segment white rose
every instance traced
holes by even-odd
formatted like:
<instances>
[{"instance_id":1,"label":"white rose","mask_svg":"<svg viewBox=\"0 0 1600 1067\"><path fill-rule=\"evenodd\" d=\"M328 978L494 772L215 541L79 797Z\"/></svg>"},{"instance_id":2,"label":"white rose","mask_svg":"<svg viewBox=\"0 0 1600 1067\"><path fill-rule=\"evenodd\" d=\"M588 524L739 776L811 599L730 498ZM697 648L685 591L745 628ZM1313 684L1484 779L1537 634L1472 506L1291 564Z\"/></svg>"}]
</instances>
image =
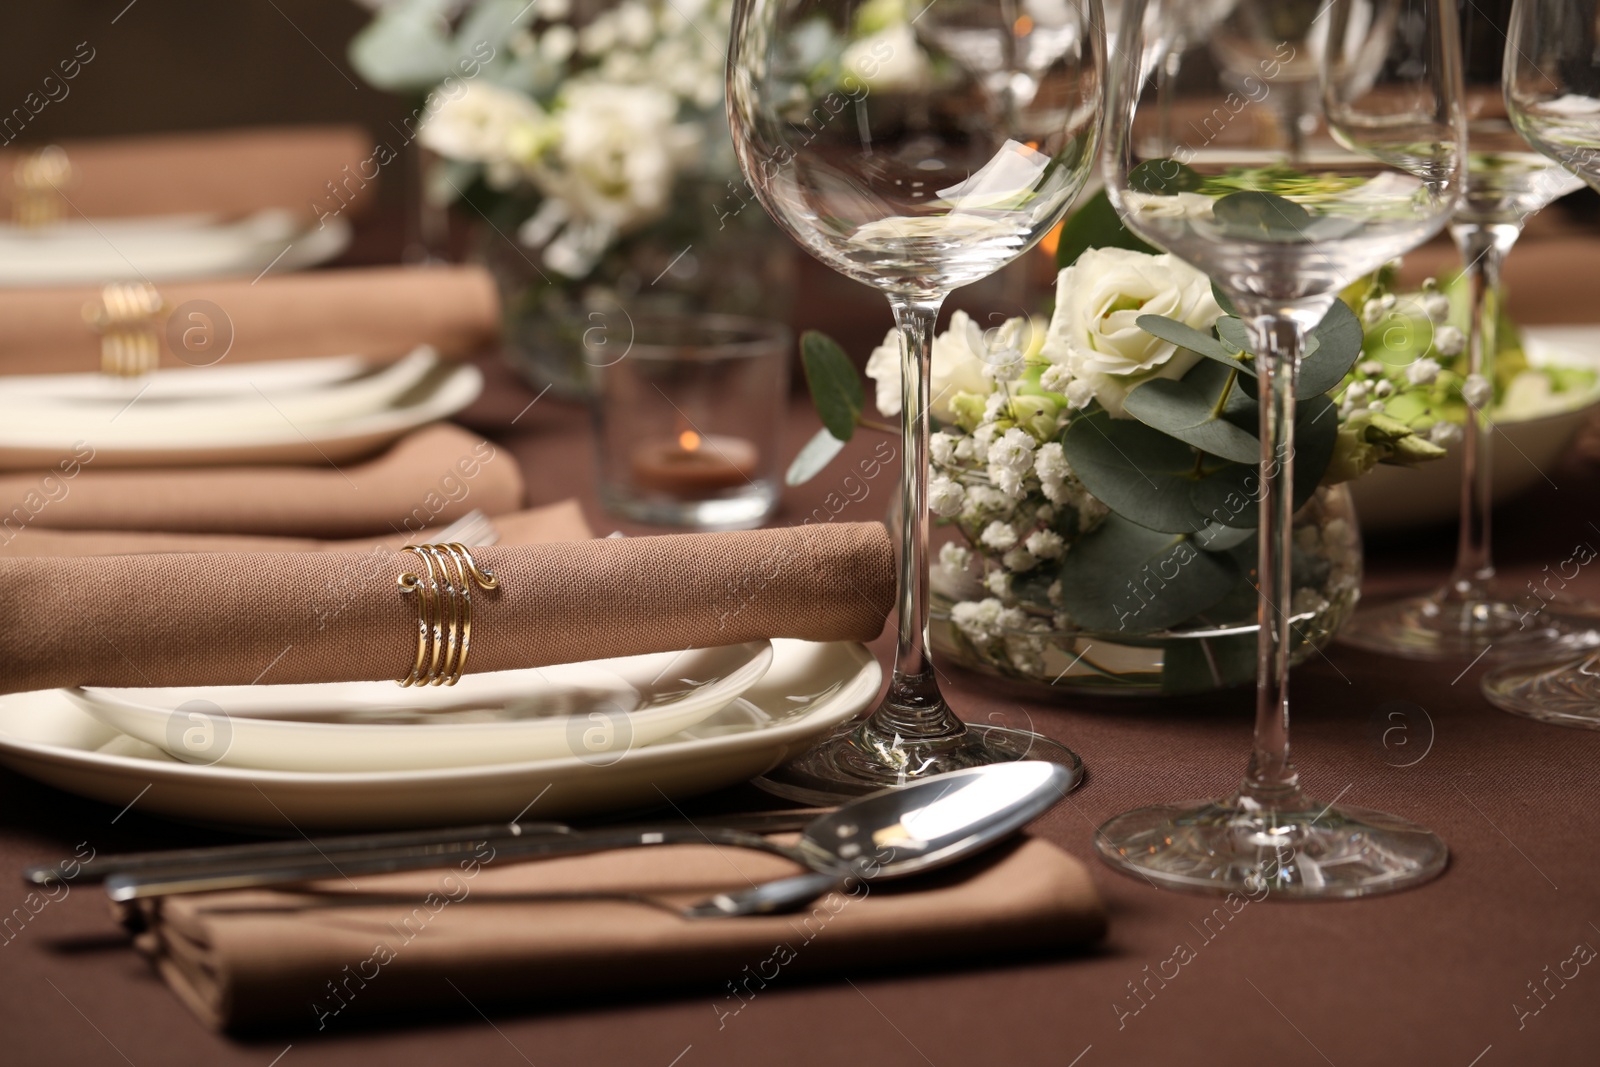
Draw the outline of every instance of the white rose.
<instances>
[{"instance_id":1,"label":"white rose","mask_svg":"<svg viewBox=\"0 0 1600 1067\"><path fill-rule=\"evenodd\" d=\"M984 375L987 348L982 329L964 312L959 310L952 314L948 331L935 337L932 343L930 386L930 413L934 419L947 423L955 420L951 403L958 393L990 394L994 384ZM868 360L865 373L875 381L878 411L886 415L898 415L901 410L900 344L898 332L892 329Z\"/></svg>"},{"instance_id":2,"label":"white rose","mask_svg":"<svg viewBox=\"0 0 1600 1067\"><path fill-rule=\"evenodd\" d=\"M1169 317L1197 329L1207 330L1221 313L1205 275L1168 254L1152 255L1120 249L1091 249L1058 275L1056 308L1042 353L1049 362L1067 365L1076 380L1085 382L1112 417L1127 417L1121 407L1129 390L1152 378L1180 378L1202 357L1148 334L1135 324L1138 317L1148 314Z\"/></svg>"},{"instance_id":3,"label":"white rose","mask_svg":"<svg viewBox=\"0 0 1600 1067\"><path fill-rule=\"evenodd\" d=\"M475 163L494 164L509 161L520 144L537 139L550 120L538 104L524 94L478 81L470 81L454 96L435 90L425 107L426 116L418 132L418 139L426 147L450 159Z\"/></svg>"}]
</instances>

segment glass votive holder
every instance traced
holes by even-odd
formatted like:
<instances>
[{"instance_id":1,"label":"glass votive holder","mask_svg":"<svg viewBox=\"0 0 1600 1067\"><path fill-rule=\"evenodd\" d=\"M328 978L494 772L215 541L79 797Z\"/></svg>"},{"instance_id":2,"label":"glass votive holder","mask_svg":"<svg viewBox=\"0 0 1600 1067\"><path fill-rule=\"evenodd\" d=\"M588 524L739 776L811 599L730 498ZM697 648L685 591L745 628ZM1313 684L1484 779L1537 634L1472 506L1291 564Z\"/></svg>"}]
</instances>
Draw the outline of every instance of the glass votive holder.
<instances>
[{"instance_id":1,"label":"glass votive holder","mask_svg":"<svg viewBox=\"0 0 1600 1067\"><path fill-rule=\"evenodd\" d=\"M725 315L676 316L631 319L631 341L610 364L591 367L600 500L608 510L635 522L709 529L755 527L771 515L778 501L783 457L781 451L789 378L790 330L780 323Z\"/></svg>"}]
</instances>

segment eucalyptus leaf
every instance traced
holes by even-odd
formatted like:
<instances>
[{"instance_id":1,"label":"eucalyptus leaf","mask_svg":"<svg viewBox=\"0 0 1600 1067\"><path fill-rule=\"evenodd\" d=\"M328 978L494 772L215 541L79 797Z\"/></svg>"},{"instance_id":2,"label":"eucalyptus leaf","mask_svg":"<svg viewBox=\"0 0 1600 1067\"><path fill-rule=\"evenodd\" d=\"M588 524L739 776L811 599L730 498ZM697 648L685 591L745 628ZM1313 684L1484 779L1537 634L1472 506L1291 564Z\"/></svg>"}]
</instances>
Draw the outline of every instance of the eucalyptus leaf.
<instances>
[{"instance_id":1,"label":"eucalyptus leaf","mask_svg":"<svg viewBox=\"0 0 1600 1067\"><path fill-rule=\"evenodd\" d=\"M1221 309L1227 314L1233 316L1238 316L1239 312L1232 300L1231 296L1227 293L1212 280L1211 287L1213 296Z\"/></svg>"},{"instance_id":2,"label":"eucalyptus leaf","mask_svg":"<svg viewBox=\"0 0 1600 1067\"><path fill-rule=\"evenodd\" d=\"M832 461L844 447L846 442L838 439L825 427L817 432L797 454L786 472L785 479L786 484L792 486L800 485L812 479Z\"/></svg>"},{"instance_id":3,"label":"eucalyptus leaf","mask_svg":"<svg viewBox=\"0 0 1600 1067\"><path fill-rule=\"evenodd\" d=\"M1209 334L1167 317L1154 315L1142 315L1136 318L1136 325L1146 333L1231 367L1251 373L1247 364L1239 360L1225 348L1221 342Z\"/></svg>"},{"instance_id":4,"label":"eucalyptus leaf","mask_svg":"<svg viewBox=\"0 0 1600 1067\"><path fill-rule=\"evenodd\" d=\"M1060 573L1062 603L1066 612L1082 627L1112 632L1145 632L1168 628L1203 611L1227 595L1241 579L1237 566L1229 556L1200 551L1188 537L1148 530L1114 513L1096 529L1075 543L1065 557Z\"/></svg>"},{"instance_id":5,"label":"eucalyptus leaf","mask_svg":"<svg viewBox=\"0 0 1600 1067\"><path fill-rule=\"evenodd\" d=\"M1293 446L1294 478L1295 483L1294 504L1296 508L1304 505L1315 491L1331 461L1337 436L1338 420L1334 405L1326 396L1318 395L1296 403L1296 429ZM1261 488L1257 465L1231 463L1190 484L1191 504L1206 521L1233 527L1256 527L1259 522L1257 498ZM1254 432L1258 426L1247 426Z\"/></svg>"},{"instance_id":6,"label":"eucalyptus leaf","mask_svg":"<svg viewBox=\"0 0 1600 1067\"><path fill-rule=\"evenodd\" d=\"M1071 265L1086 251L1092 248L1122 248L1145 253L1156 253L1156 249L1140 239L1124 226L1106 191L1102 189L1086 201L1068 217L1062 229L1057 250L1057 268L1062 269Z\"/></svg>"},{"instance_id":7,"label":"eucalyptus leaf","mask_svg":"<svg viewBox=\"0 0 1600 1067\"><path fill-rule=\"evenodd\" d=\"M841 442L849 440L854 432L857 420L865 408L865 395L858 372L840 346L826 335L814 330L805 332L801 340L801 352L807 383L820 418L828 431Z\"/></svg>"},{"instance_id":8,"label":"eucalyptus leaf","mask_svg":"<svg viewBox=\"0 0 1600 1067\"><path fill-rule=\"evenodd\" d=\"M1202 527L1204 520L1191 501L1196 454L1190 446L1135 419L1114 419L1102 409L1075 418L1061 439L1067 460L1086 488L1114 513L1151 530L1185 534Z\"/></svg>"},{"instance_id":9,"label":"eucalyptus leaf","mask_svg":"<svg viewBox=\"0 0 1600 1067\"><path fill-rule=\"evenodd\" d=\"M1260 443L1254 435L1220 416L1227 406L1224 391L1231 395L1235 373L1216 363L1207 361L1197 365L1180 380L1154 379L1135 387L1124 400L1124 410L1143 423L1215 456L1241 463L1255 462L1260 456Z\"/></svg>"},{"instance_id":10,"label":"eucalyptus leaf","mask_svg":"<svg viewBox=\"0 0 1600 1067\"><path fill-rule=\"evenodd\" d=\"M1257 642L1255 632L1216 637L1175 639L1163 643L1161 692L1170 695L1196 693L1246 684L1255 679L1257 667Z\"/></svg>"},{"instance_id":11,"label":"eucalyptus leaf","mask_svg":"<svg viewBox=\"0 0 1600 1067\"><path fill-rule=\"evenodd\" d=\"M1204 180L1198 172L1175 160L1163 158L1147 160L1135 166L1128 174L1127 181L1129 188L1137 192L1159 195L1170 195L1180 192L1196 192L1203 186Z\"/></svg>"},{"instance_id":12,"label":"eucalyptus leaf","mask_svg":"<svg viewBox=\"0 0 1600 1067\"><path fill-rule=\"evenodd\" d=\"M1302 358L1296 393L1297 399L1304 399L1327 392L1338 386L1362 355L1364 332L1358 316L1341 300L1336 299L1325 316L1309 335L1307 348Z\"/></svg>"},{"instance_id":13,"label":"eucalyptus leaf","mask_svg":"<svg viewBox=\"0 0 1600 1067\"><path fill-rule=\"evenodd\" d=\"M1278 243L1304 243L1315 220L1304 207L1279 195L1263 191L1245 190L1222 196L1213 204L1212 219L1225 235L1231 238Z\"/></svg>"},{"instance_id":14,"label":"eucalyptus leaf","mask_svg":"<svg viewBox=\"0 0 1600 1067\"><path fill-rule=\"evenodd\" d=\"M1254 527L1232 527L1208 522L1205 527L1193 535L1196 545L1205 551L1226 552L1255 538L1256 532Z\"/></svg>"}]
</instances>

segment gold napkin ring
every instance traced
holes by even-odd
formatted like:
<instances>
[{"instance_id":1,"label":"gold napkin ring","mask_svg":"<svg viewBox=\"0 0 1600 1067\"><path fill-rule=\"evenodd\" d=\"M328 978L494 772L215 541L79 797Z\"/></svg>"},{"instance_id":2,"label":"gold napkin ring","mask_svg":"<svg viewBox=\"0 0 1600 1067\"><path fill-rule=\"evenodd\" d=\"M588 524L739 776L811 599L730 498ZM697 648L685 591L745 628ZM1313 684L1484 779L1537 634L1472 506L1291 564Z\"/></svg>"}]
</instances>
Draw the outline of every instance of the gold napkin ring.
<instances>
[{"instance_id":1,"label":"gold napkin ring","mask_svg":"<svg viewBox=\"0 0 1600 1067\"><path fill-rule=\"evenodd\" d=\"M62 190L72 180L72 167L65 151L58 146L50 145L21 157L13 169L13 216L15 224L25 227L41 227L55 222L62 218L64 197Z\"/></svg>"},{"instance_id":2,"label":"gold napkin ring","mask_svg":"<svg viewBox=\"0 0 1600 1067\"><path fill-rule=\"evenodd\" d=\"M427 578L412 570L399 575L396 582L403 594L416 594L418 611L418 644L410 674L396 681L402 686L423 685L455 685L463 674L470 645L472 622L471 588L475 584L484 591L499 589L498 579L490 572L478 566L465 544L455 542L404 546L403 550L421 559Z\"/></svg>"},{"instance_id":3,"label":"gold napkin ring","mask_svg":"<svg viewBox=\"0 0 1600 1067\"><path fill-rule=\"evenodd\" d=\"M105 285L99 302L90 301L83 308L84 321L101 336L102 371L110 376L136 377L154 370L159 362L158 318L167 310L164 300L154 287L147 283L118 283Z\"/></svg>"}]
</instances>

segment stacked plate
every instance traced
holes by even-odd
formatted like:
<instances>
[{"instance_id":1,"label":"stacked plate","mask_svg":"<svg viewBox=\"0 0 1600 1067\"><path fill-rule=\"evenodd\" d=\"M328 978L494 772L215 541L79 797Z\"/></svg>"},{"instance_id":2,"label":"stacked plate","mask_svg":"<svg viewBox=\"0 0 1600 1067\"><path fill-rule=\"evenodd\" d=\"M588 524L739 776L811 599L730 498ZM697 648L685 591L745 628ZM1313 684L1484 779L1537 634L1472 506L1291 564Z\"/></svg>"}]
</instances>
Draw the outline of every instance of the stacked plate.
<instances>
[{"instance_id":1,"label":"stacked plate","mask_svg":"<svg viewBox=\"0 0 1600 1067\"><path fill-rule=\"evenodd\" d=\"M401 688L391 682L155 689L76 689L0 696L0 764L59 788L111 804L197 822L279 831L443 825L647 807L748 780L803 750L868 706L878 692L882 670L862 644L775 641L467 676L454 688Z\"/></svg>"},{"instance_id":2,"label":"stacked plate","mask_svg":"<svg viewBox=\"0 0 1600 1067\"><path fill-rule=\"evenodd\" d=\"M0 287L88 285L117 281L146 282L231 276L254 277L270 268L279 272L304 269L337 257L350 244L350 224L336 217L324 225L310 225L282 209L269 209L232 221L202 214L102 219L73 218L34 228L0 222Z\"/></svg>"},{"instance_id":3,"label":"stacked plate","mask_svg":"<svg viewBox=\"0 0 1600 1067\"><path fill-rule=\"evenodd\" d=\"M96 467L266 463L334 463L370 452L420 426L446 418L470 404L482 390L482 375L476 368L442 360L434 349L423 345L395 364L376 369L359 356L160 370L131 380L100 374L9 376L0 397L0 469L47 469L86 442L93 447Z\"/></svg>"}]
</instances>

